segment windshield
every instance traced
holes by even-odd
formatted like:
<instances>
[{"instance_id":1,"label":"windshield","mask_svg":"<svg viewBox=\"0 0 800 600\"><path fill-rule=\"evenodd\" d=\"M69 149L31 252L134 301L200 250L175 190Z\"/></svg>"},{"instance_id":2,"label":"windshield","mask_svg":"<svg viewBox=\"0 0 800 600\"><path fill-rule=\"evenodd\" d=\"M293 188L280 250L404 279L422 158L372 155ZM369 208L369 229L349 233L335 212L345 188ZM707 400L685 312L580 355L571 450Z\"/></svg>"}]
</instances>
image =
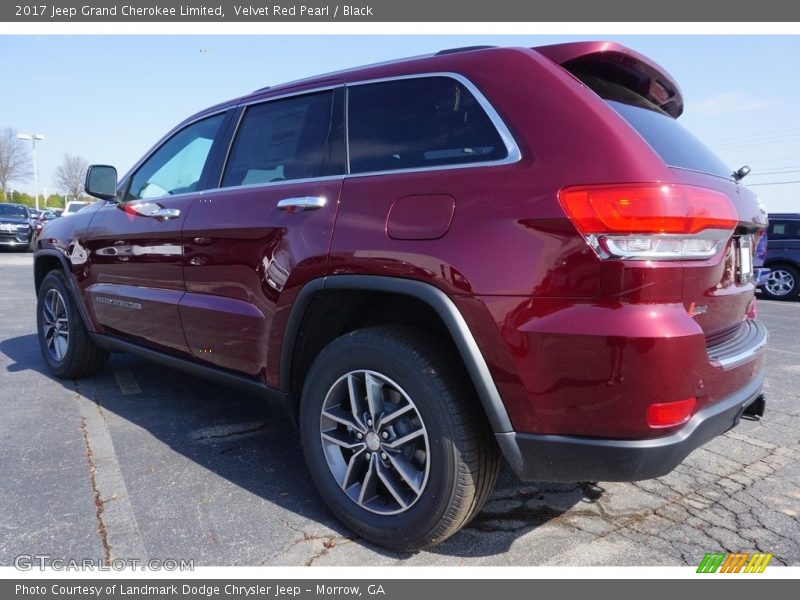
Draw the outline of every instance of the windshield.
<instances>
[{"instance_id":1,"label":"windshield","mask_svg":"<svg viewBox=\"0 0 800 600\"><path fill-rule=\"evenodd\" d=\"M70 204L67 208L67 212L70 213L75 213L82 209L89 204L87 203L83 203L79 204Z\"/></svg>"},{"instance_id":2,"label":"windshield","mask_svg":"<svg viewBox=\"0 0 800 600\"><path fill-rule=\"evenodd\" d=\"M733 171L702 142L673 118L643 97L620 85L590 75L580 75L581 80L603 99L639 133L668 166L707 173L721 177L730 178Z\"/></svg>"},{"instance_id":3,"label":"windshield","mask_svg":"<svg viewBox=\"0 0 800 600\"><path fill-rule=\"evenodd\" d=\"M0 217L11 218L25 219L29 218L28 214L28 210L23 206L4 204L0 204Z\"/></svg>"}]
</instances>

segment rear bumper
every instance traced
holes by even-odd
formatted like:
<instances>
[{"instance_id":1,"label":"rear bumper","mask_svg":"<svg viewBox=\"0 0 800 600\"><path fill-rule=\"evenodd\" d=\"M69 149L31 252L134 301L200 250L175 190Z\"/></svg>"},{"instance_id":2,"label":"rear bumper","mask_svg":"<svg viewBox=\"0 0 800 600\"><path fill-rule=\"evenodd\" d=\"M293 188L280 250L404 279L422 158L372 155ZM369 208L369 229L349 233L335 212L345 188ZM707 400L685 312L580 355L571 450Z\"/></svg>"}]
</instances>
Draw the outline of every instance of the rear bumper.
<instances>
[{"instance_id":1,"label":"rear bumper","mask_svg":"<svg viewBox=\"0 0 800 600\"><path fill-rule=\"evenodd\" d=\"M659 477L670 472L694 450L735 426L747 408L758 401L763 400L761 390L764 377L762 370L748 385L727 397L701 409L679 430L667 436L653 439L631 440L602 439L585 437L520 433L495 433L499 445L514 472L524 481L549 481L560 482L583 481L635 481Z\"/></svg>"}]
</instances>

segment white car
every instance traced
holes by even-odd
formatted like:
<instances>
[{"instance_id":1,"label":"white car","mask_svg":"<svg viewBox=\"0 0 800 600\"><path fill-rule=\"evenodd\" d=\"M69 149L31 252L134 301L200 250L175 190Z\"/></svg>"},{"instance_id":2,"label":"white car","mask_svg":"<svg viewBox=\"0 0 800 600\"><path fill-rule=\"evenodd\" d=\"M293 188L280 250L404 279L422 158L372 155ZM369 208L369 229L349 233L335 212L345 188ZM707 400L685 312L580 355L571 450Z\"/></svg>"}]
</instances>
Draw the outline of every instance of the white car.
<instances>
[{"instance_id":1,"label":"white car","mask_svg":"<svg viewBox=\"0 0 800 600\"><path fill-rule=\"evenodd\" d=\"M71 201L66 204L66 206L61 216L69 216L76 213L85 207L91 204L91 202L79 201Z\"/></svg>"}]
</instances>

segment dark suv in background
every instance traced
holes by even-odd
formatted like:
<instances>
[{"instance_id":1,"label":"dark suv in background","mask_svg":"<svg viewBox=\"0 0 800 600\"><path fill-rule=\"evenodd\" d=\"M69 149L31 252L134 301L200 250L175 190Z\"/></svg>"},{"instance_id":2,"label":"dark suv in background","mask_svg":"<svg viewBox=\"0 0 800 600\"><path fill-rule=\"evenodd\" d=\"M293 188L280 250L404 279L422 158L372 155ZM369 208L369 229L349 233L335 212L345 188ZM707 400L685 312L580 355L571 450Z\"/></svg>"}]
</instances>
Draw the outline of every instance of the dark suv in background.
<instances>
[{"instance_id":1,"label":"dark suv in background","mask_svg":"<svg viewBox=\"0 0 800 600\"><path fill-rule=\"evenodd\" d=\"M769 226L767 232L768 245L764 266L770 269L768 277L762 288L765 297L780 300L796 299L800 290L800 213L770 213L769 218Z\"/></svg>"},{"instance_id":2,"label":"dark suv in background","mask_svg":"<svg viewBox=\"0 0 800 600\"><path fill-rule=\"evenodd\" d=\"M740 179L676 121L684 109L681 90L666 71L645 57L617 44L588 42L533 48L467 48L320 76L267 89L209 108L175 127L118 183L114 168L94 165L87 174L87 193L102 199L71 217L49 222L37 240L35 268L40 346L46 364L60 378L95 374L112 351L127 351L280 400L297 420L307 463L317 488L334 513L363 538L394 549L411 550L445 540L475 516L491 493L502 455L521 479L550 481L635 480L665 475L697 447L734 426L744 412L761 414L765 328L756 318L753 277L753 242L766 225L766 216Z\"/></svg>"},{"instance_id":3,"label":"dark suv in background","mask_svg":"<svg viewBox=\"0 0 800 600\"><path fill-rule=\"evenodd\" d=\"M0 247L21 248L25 250L30 250L34 229L31 213L27 206L21 204L5 203L0 203Z\"/></svg>"}]
</instances>

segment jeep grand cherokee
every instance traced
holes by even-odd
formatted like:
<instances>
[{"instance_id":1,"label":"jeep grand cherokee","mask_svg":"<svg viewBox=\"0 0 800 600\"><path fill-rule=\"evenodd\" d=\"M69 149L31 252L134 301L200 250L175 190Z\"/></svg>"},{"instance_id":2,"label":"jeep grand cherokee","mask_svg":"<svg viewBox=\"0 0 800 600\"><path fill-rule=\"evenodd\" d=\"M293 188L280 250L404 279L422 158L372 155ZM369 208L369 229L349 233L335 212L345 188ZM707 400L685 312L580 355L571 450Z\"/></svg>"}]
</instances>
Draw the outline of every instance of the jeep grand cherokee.
<instances>
[{"instance_id":1,"label":"jeep grand cherokee","mask_svg":"<svg viewBox=\"0 0 800 600\"><path fill-rule=\"evenodd\" d=\"M680 88L664 69L630 49L611 43L582 42L535 48L470 48L329 74L254 92L195 114L166 135L118 182L115 169L97 164L88 172L86 191L101 200L71 217L50 222L38 238L35 259L39 336L43 357L54 375L69 378L89 376L102 367L110 351L129 351L282 401L297 420L307 464L320 494L339 518L363 538L393 549L412 550L445 540L479 512L495 482L502 455L523 481L637 480L665 475L697 447L734 426L744 412L761 413L765 327L756 319L751 251L767 220L755 197L719 159L677 122L684 107Z\"/></svg>"}]
</instances>

